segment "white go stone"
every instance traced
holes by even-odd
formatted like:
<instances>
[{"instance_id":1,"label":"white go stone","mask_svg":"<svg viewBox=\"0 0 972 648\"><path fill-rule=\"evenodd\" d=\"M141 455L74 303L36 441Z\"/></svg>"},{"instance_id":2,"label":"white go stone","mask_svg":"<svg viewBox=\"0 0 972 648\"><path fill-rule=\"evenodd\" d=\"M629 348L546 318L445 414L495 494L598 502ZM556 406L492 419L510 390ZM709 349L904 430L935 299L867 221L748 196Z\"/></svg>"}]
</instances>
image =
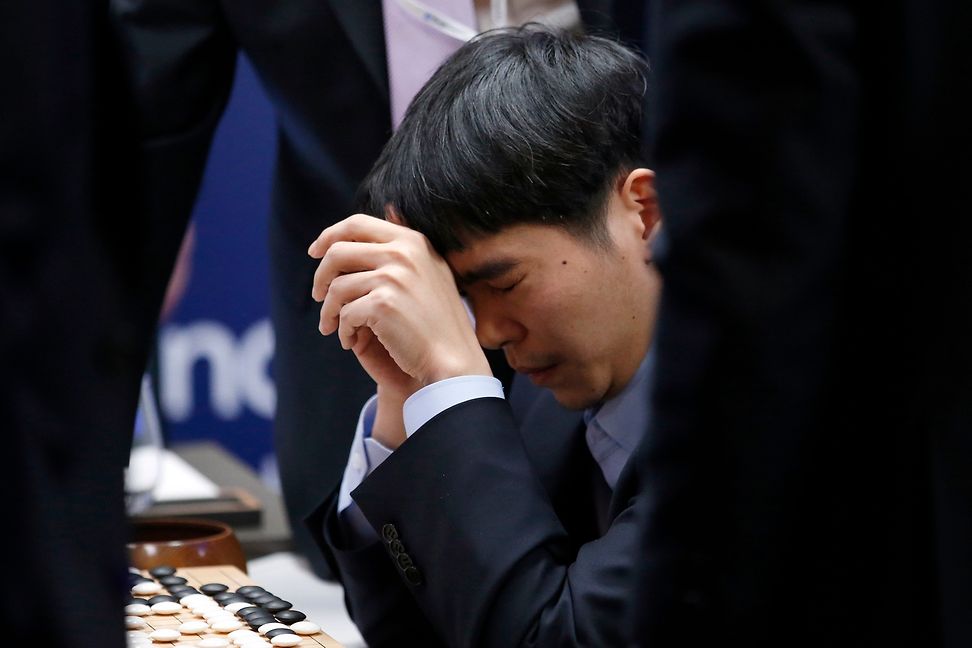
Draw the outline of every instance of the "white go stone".
<instances>
[{"instance_id":1,"label":"white go stone","mask_svg":"<svg viewBox=\"0 0 972 648\"><path fill-rule=\"evenodd\" d=\"M208 610L203 611L202 615L206 620L210 620L218 618L235 618L235 615L221 608L214 609Z\"/></svg>"},{"instance_id":2,"label":"white go stone","mask_svg":"<svg viewBox=\"0 0 972 648\"><path fill-rule=\"evenodd\" d=\"M198 634L206 631L209 629L209 625L205 621L199 620L193 620L182 623L178 628L182 634Z\"/></svg>"},{"instance_id":3,"label":"white go stone","mask_svg":"<svg viewBox=\"0 0 972 648\"><path fill-rule=\"evenodd\" d=\"M288 628L288 626L284 624L276 622L271 622L258 627L258 631L261 635L265 635L269 631L278 628Z\"/></svg>"},{"instance_id":4,"label":"white go stone","mask_svg":"<svg viewBox=\"0 0 972 648\"><path fill-rule=\"evenodd\" d=\"M142 628L146 625L146 621L138 616L126 616L125 619L126 628L132 630L136 630Z\"/></svg>"},{"instance_id":5,"label":"white go stone","mask_svg":"<svg viewBox=\"0 0 972 648\"><path fill-rule=\"evenodd\" d=\"M208 614L212 614L216 612L226 612L220 609L207 606L200 606L198 605L190 608L193 614L199 617L204 617Z\"/></svg>"},{"instance_id":6,"label":"white go stone","mask_svg":"<svg viewBox=\"0 0 972 648\"><path fill-rule=\"evenodd\" d=\"M206 638L194 644L199 648L226 648L229 644L228 640L216 637L209 637L211 638Z\"/></svg>"},{"instance_id":7,"label":"white go stone","mask_svg":"<svg viewBox=\"0 0 972 648\"><path fill-rule=\"evenodd\" d=\"M243 608L252 606L252 604L248 602L237 602L226 606L225 609L230 612L235 613Z\"/></svg>"},{"instance_id":8,"label":"white go stone","mask_svg":"<svg viewBox=\"0 0 972 648\"><path fill-rule=\"evenodd\" d=\"M131 588L132 594L143 595L152 595L161 592L162 588L161 584L153 581L144 581L136 584Z\"/></svg>"},{"instance_id":9,"label":"white go stone","mask_svg":"<svg viewBox=\"0 0 972 648\"><path fill-rule=\"evenodd\" d=\"M177 640L181 637L181 633L177 630L170 628L162 628L156 630L149 635L150 639L155 642L173 642Z\"/></svg>"},{"instance_id":10,"label":"white go stone","mask_svg":"<svg viewBox=\"0 0 972 648\"><path fill-rule=\"evenodd\" d=\"M294 634L282 634L273 637L271 640L271 645L279 647L288 647L297 646L302 640L301 636Z\"/></svg>"},{"instance_id":11,"label":"white go stone","mask_svg":"<svg viewBox=\"0 0 972 648\"><path fill-rule=\"evenodd\" d=\"M242 624L240 621L233 619L219 619L210 623L211 628L217 632L224 633L228 633L242 628Z\"/></svg>"},{"instance_id":12,"label":"white go stone","mask_svg":"<svg viewBox=\"0 0 972 648\"><path fill-rule=\"evenodd\" d=\"M148 639L148 633L141 631L130 630L126 634L127 638L131 640L142 639Z\"/></svg>"},{"instance_id":13,"label":"white go stone","mask_svg":"<svg viewBox=\"0 0 972 648\"><path fill-rule=\"evenodd\" d=\"M151 610L150 606L140 603L126 604L125 611L126 615L133 616L145 616L150 614Z\"/></svg>"},{"instance_id":14,"label":"white go stone","mask_svg":"<svg viewBox=\"0 0 972 648\"><path fill-rule=\"evenodd\" d=\"M290 627L293 631L300 635L312 635L320 632L320 627L315 623L308 621L301 621L293 623Z\"/></svg>"},{"instance_id":15,"label":"white go stone","mask_svg":"<svg viewBox=\"0 0 972 648\"><path fill-rule=\"evenodd\" d=\"M162 601L151 606L151 610L154 614L163 615L172 615L181 612L184 608L179 603L170 601Z\"/></svg>"},{"instance_id":16,"label":"white go stone","mask_svg":"<svg viewBox=\"0 0 972 648\"><path fill-rule=\"evenodd\" d=\"M198 602L206 601L207 602L214 602L211 598L205 595L201 594L190 594L183 597L178 601L184 605L191 608Z\"/></svg>"},{"instance_id":17,"label":"white go stone","mask_svg":"<svg viewBox=\"0 0 972 648\"><path fill-rule=\"evenodd\" d=\"M243 629L236 630L229 633L228 636L231 640L238 644L242 642L246 638L259 638L259 634L251 630L243 628Z\"/></svg>"}]
</instances>

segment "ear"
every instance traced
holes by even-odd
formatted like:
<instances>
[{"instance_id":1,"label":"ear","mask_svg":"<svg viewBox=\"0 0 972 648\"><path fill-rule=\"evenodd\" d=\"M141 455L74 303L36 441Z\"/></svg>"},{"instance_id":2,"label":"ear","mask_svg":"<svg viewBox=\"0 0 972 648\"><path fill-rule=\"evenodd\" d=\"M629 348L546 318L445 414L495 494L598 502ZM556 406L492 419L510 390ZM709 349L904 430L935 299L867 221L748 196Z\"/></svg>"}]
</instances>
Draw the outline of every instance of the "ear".
<instances>
[{"instance_id":1,"label":"ear","mask_svg":"<svg viewBox=\"0 0 972 648\"><path fill-rule=\"evenodd\" d=\"M640 221L640 228L641 238L647 241L655 236L660 226L661 216L657 194L654 186L655 174L652 170L644 168L637 168L618 179L618 188L619 196L626 210L630 210L632 214L636 214Z\"/></svg>"}]
</instances>

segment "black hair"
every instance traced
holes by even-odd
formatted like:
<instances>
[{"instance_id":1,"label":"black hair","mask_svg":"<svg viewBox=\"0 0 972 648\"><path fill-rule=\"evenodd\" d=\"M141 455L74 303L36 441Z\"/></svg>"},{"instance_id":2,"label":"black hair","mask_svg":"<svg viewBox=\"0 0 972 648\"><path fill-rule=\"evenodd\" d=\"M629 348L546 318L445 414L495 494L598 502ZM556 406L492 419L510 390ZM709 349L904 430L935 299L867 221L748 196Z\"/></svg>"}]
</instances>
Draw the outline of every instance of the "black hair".
<instances>
[{"instance_id":1,"label":"black hair","mask_svg":"<svg viewBox=\"0 0 972 648\"><path fill-rule=\"evenodd\" d=\"M622 172L630 171L643 161L642 126L647 80L647 62L637 53L612 39L533 25L487 31L459 48L434 74L413 100L400 124L361 186L358 207L363 211L380 217L391 206L412 228L425 234L440 253L462 249L469 238L494 233L515 224L538 223L562 226L573 233L599 243L609 241L603 215L608 191Z\"/></svg>"}]
</instances>

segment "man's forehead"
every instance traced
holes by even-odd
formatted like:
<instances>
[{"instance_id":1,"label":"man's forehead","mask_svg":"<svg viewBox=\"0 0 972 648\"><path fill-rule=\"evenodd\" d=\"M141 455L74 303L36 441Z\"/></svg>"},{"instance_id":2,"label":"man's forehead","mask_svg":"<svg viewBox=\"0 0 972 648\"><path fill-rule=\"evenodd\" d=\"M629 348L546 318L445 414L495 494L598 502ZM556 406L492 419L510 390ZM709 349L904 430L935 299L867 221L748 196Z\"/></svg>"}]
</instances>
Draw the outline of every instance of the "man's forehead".
<instances>
[{"instance_id":1,"label":"man's forehead","mask_svg":"<svg viewBox=\"0 0 972 648\"><path fill-rule=\"evenodd\" d=\"M573 239L562 227L552 225L529 223L523 223L506 227L496 233L468 237L463 248L446 254L446 260L458 280L465 285L480 281L498 278L521 265L533 265L538 257L542 257L551 253L551 247L561 249L565 240L577 246Z\"/></svg>"},{"instance_id":2,"label":"man's forehead","mask_svg":"<svg viewBox=\"0 0 972 648\"><path fill-rule=\"evenodd\" d=\"M523 257L519 244L522 238L521 226L505 227L498 232L463 236L463 248L445 254L445 258L460 284L468 285L477 281L488 280L501 276L520 263Z\"/></svg>"}]
</instances>

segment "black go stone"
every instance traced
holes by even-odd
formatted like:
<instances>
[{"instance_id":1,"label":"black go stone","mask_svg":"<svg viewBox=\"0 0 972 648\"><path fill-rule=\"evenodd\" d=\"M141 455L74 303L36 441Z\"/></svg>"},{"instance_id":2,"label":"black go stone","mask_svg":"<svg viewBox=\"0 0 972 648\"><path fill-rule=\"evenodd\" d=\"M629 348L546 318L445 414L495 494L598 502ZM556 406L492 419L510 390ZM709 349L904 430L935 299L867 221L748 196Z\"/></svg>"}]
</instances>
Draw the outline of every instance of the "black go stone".
<instances>
[{"instance_id":1,"label":"black go stone","mask_svg":"<svg viewBox=\"0 0 972 648\"><path fill-rule=\"evenodd\" d=\"M173 575L176 571L174 567L167 565L160 565L149 570L149 572L152 576L156 578L160 578Z\"/></svg>"},{"instance_id":2,"label":"black go stone","mask_svg":"<svg viewBox=\"0 0 972 648\"><path fill-rule=\"evenodd\" d=\"M246 622L255 630L261 626L270 623L272 623L277 620L271 615L269 614L266 616L259 616L255 614L247 618Z\"/></svg>"},{"instance_id":3,"label":"black go stone","mask_svg":"<svg viewBox=\"0 0 972 648\"><path fill-rule=\"evenodd\" d=\"M292 603L284 600L278 599L278 600L269 602L262 607L273 613L275 613L286 610L292 607Z\"/></svg>"},{"instance_id":4,"label":"black go stone","mask_svg":"<svg viewBox=\"0 0 972 648\"><path fill-rule=\"evenodd\" d=\"M306 614L296 610L289 609L280 611L275 614L276 618L282 623L289 625L306 619Z\"/></svg>"},{"instance_id":5,"label":"black go stone","mask_svg":"<svg viewBox=\"0 0 972 648\"><path fill-rule=\"evenodd\" d=\"M216 601L222 604L227 601L231 599L241 600L245 600L243 597L235 593L226 591L228 592L222 592L212 595L212 598Z\"/></svg>"},{"instance_id":6,"label":"black go stone","mask_svg":"<svg viewBox=\"0 0 972 648\"><path fill-rule=\"evenodd\" d=\"M279 600L279 598L274 595L269 593L266 593L262 595L252 599L251 600L259 605L263 606L270 602Z\"/></svg>"},{"instance_id":7,"label":"black go stone","mask_svg":"<svg viewBox=\"0 0 972 648\"><path fill-rule=\"evenodd\" d=\"M266 591L263 587L255 585L245 585L237 589L237 593L238 593L246 597L249 593L253 593L257 592L262 593Z\"/></svg>"},{"instance_id":8,"label":"black go stone","mask_svg":"<svg viewBox=\"0 0 972 648\"><path fill-rule=\"evenodd\" d=\"M225 597L221 600L217 601L224 607L236 603L249 603L242 597L235 594L229 597Z\"/></svg>"},{"instance_id":9,"label":"black go stone","mask_svg":"<svg viewBox=\"0 0 972 648\"><path fill-rule=\"evenodd\" d=\"M160 594L152 597L148 599L148 605L154 605L163 602L178 602L178 599L174 596L168 595L164 595Z\"/></svg>"},{"instance_id":10,"label":"black go stone","mask_svg":"<svg viewBox=\"0 0 972 648\"><path fill-rule=\"evenodd\" d=\"M173 586L168 588L167 588L170 594L182 598L191 594L196 594L200 592L196 588L189 586Z\"/></svg>"},{"instance_id":11,"label":"black go stone","mask_svg":"<svg viewBox=\"0 0 972 648\"><path fill-rule=\"evenodd\" d=\"M142 604L149 605L148 599L137 597L130 597L127 604Z\"/></svg>"},{"instance_id":12,"label":"black go stone","mask_svg":"<svg viewBox=\"0 0 972 648\"><path fill-rule=\"evenodd\" d=\"M227 585L220 583L209 583L201 586L200 589L202 593L212 596L220 593L225 592L229 589Z\"/></svg>"},{"instance_id":13,"label":"black go stone","mask_svg":"<svg viewBox=\"0 0 972 648\"><path fill-rule=\"evenodd\" d=\"M164 576L158 579L160 584L167 587L178 585L183 585L187 583L187 579L180 576L171 575L167 576Z\"/></svg>"},{"instance_id":14,"label":"black go stone","mask_svg":"<svg viewBox=\"0 0 972 648\"><path fill-rule=\"evenodd\" d=\"M295 634L297 633L288 628L276 628L267 632L265 636L269 639L271 639L276 636L284 634Z\"/></svg>"},{"instance_id":15,"label":"black go stone","mask_svg":"<svg viewBox=\"0 0 972 648\"><path fill-rule=\"evenodd\" d=\"M239 592L246 598L251 601L255 601L256 599L269 594L269 593L262 589L257 591Z\"/></svg>"},{"instance_id":16,"label":"black go stone","mask_svg":"<svg viewBox=\"0 0 972 648\"><path fill-rule=\"evenodd\" d=\"M261 614L265 612L262 608L255 606L251 606L243 608L237 611L237 615L243 618L246 618L254 614Z\"/></svg>"},{"instance_id":17,"label":"black go stone","mask_svg":"<svg viewBox=\"0 0 972 648\"><path fill-rule=\"evenodd\" d=\"M267 619L262 619L257 622L249 622L248 624L251 630L255 632L259 632L260 627L267 624L277 622L272 617Z\"/></svg>"},{"instance_id":18,"label":"black go stone","mask_svg":"<svg viewBox=\"0 0 972 648\"><path fill-rule=\"evenodd\" d=\"M153 582L152 579L139 575L133 574L129 574L129 583L131 587L139 583L144 582Z\"/></svg>"}]
</instances>

